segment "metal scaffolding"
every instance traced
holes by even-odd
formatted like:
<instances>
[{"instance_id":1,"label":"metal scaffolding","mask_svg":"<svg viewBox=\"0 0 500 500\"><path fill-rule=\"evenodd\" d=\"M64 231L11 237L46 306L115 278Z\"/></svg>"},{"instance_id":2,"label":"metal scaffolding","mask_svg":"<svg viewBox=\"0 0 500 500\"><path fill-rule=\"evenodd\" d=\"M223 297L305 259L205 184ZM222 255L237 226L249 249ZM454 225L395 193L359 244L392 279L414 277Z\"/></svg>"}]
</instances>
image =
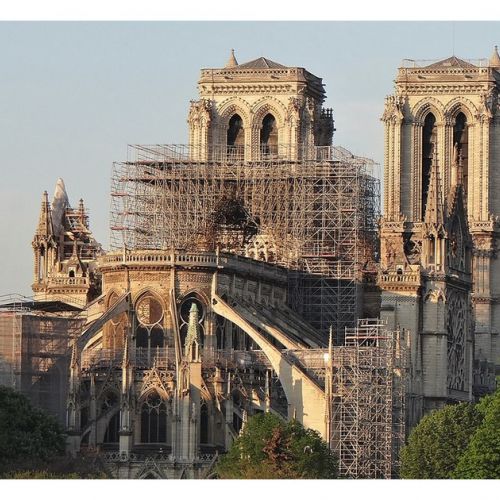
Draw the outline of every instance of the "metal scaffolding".
<instances>
[{"instance_id":1,"label":"metal scaffolding","mask_svg":"<svg viewBox=\"0 0 500 500\"><path fill-rule=\"evenodd\" d=\"M399 450L404 443L405 433L405 408L408 347L404 338L404 332L390 332L386 330L386 325L378 319L359 320L356 328L345 330L345 346L335 348L333 354L332 387L332 431L331 438L332 446L339 456L339 471L342 477L359 478L386 478L397 477Z\"/></svg>"},{"instance_id":2,"label":"metal scaffolding","mask_svg":"<svg viewBox=\"0 0 500 500\"><path fill-rule=\"evenodd\" d=\"M289 302L294 309L327 337L330 324L339 332L354 325L357 316L359 285L375 254L376 242L376 222L379 211L379 181L371 173L374 163L366 158L356 157L341 147L312 147L299 151L281 145L273 152L247 153L244 149L236 155L225 146L195 151L193 146L173 145L134 146L129 146L128 161L114 163L111 192L111 249L218 249L280 264L290 270Z\"/></svg>"},{"instance_id":3,"label":"metal scaffolding","mask_svg":"<svg viewBox=\"0 0 500 500\"><path fill-rule=\"evenodd\" d=\"M84 321L80 311L67 311L71 306L55 301L43 303L36 303L29 299L14 297L7 297L0 300L0 369L0 383L13 388L25 394L32 402L55 416L61 423L65 423L66 395L71 340L78 336L81 331Z\"/></svg>"}]
</instances>

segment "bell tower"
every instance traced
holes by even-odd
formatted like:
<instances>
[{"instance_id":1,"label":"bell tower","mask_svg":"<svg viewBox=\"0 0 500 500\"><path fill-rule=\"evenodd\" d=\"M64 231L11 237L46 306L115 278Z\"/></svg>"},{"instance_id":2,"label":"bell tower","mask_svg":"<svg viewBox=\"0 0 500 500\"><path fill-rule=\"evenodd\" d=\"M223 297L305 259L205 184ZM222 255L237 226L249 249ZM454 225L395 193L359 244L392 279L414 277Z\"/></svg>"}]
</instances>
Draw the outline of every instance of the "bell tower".
<instances>
[{"instance_id":1,"label":"bell tower","mask_svg":"<svg viewBox=\"0 0 500 500\"><path fill-rule=\"evenodd\" d=\"M334 129L332 110L321 108L326 96L322 79L299 67L288 67L262 57L239 65L233 51L225 68L202 69L198 87L200 100L191 102L188 120L189 125L191 154L193 159L206 160L228 155L236 160L257 160L280 156L292 159L300 159L313 146L331 146Z\"/></svg>"},{"instance_id":2,"label":"bell tower","mask_svg":"<svg viewBox=\"0 0 500 500\"><path fill-rule=\"evenodd\" d=\"M378 281L382 291L382 316L388 320L390 329L399 326L410 330L412 378L410 409L414 422L424 412L450 401L464 401L494 388L495 365L500 365L500 344L497 337L500 327L500 268L496 253L500 229L500 178L496 169L500 161L500 113L498 97L500 86L500 58L496 48L490 60L465 61L454 56L431 64L405 60L398 73L394 94L386 98L383 120L385 131L384 197L384 214L381 226L381 268Z\"/></svg>"}]
</instances>

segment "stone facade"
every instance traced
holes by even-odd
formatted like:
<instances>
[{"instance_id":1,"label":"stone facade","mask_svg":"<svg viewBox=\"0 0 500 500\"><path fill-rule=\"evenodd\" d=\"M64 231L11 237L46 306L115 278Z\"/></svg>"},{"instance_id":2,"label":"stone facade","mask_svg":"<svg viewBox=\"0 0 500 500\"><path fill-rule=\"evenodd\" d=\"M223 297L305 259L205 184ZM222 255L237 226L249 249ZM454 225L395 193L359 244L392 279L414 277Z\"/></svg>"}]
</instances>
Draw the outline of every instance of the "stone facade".
<instances>
[{"instance_id":1,"label":"stone facade","mask_svg":"<svg viewBox=\"0 0 500 500\"><path fill-rule=\"evenodd\" d=\"M202 69L198 86L200 99L191 103L188 120L189 126L189 140L193 157L200 159L210 159L230 151L238 158L249 161L260 159L262 155L285 154L292 159L302 157L311 146L330 146L334 130L332 109L322 109L325 93L321 78L316 77L303 68L284 66L262 57L244 64L238 65L233 55L224 69Z\"/></svg>"},{"instance_id":2,"label":"stone facade","mask_svg":"<svg viewBox=\"0 0 500 500\"><path fill-rule=\"evenodd\" d=\"M411 331L412 346L411 421L415 422L423 412L452 401L470 400L474 392L479 395L494 387L494 367L500 363L498 338L500 282L497 277L500 270L495 251L499 236L498 218L500 214L499 177L497 166L500 160L500 111L498 96L500 85L500 59L496 50L490 61L468 62L454 57L431 64L422 65L412 62L399 69L394 95L387 97L382 121L385 127L384 210L381 228L381 269L378 282L382 290L382 315L392 326L399 325Z\"/></svg>"},{"instance_id":3,"label":"stone facade","mask_svg":"<svg viewBox=\"0 0 500 500\"><path fill-rule=\"evenodd\" d=\"M43 193L38 225L32 243L34 254L34 280L32 285L35 301L51 301L58 300L82 307L100 294L100 287L99 278L95 271L96 258L101 252L101 247L90 232L88 217L83 201L80 201L77 209L73 209L70 205L63 180L59 179L56 185L53 201L49 203L47 191Z\"/></svg>"}]
</instances>

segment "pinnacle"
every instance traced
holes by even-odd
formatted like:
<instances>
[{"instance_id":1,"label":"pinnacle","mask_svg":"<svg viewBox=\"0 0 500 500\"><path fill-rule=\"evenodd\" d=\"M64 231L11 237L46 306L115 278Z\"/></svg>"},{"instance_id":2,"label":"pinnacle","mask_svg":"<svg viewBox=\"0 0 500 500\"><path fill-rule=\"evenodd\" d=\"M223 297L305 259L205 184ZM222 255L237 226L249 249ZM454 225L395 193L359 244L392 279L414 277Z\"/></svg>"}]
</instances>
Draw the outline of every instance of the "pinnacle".
<instances>
[{"instance_id":1,"label":"pinnacle","mask_svg":"<svg viewBox=\"0 0 500 500\"><path fill-rule=\"evenodd\" d=\"M231 68L239 65L235 57L234 50L235 49L231 49L231 55L225 67L227 68Z\"/></svg>"},{"instance_id":2,"label":"pinnacle","mask_svg":"<svg viewBox=\"0 0 500 500\"><path fill-rule=\"evenodd\" d=\"M498 46L495 45L493 53L491 57L490 56L489 64L490 66L495 68L500 69L500 56L498 52Z\"/></svg>"}]
</instances>

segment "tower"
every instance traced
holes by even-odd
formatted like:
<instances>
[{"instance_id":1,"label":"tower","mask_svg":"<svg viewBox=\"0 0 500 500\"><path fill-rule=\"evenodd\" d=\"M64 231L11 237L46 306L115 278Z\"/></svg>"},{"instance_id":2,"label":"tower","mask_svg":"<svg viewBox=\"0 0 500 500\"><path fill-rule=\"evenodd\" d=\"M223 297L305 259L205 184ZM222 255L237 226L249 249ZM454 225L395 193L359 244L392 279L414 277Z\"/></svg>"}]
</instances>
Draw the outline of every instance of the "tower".
<instances>
[{"instance_id":1,"label":"tower","mask_svg":"<svg viewBox=\"0 0 500 500\"><path fill-rule=\"evenodd\" d=\"M52 203L49 203L47 191L43 194L38 224L32 243L34 254L34 279L32 287L36 300L58 300L84 307L88 301L97 296L100 285L98 278L94 273L96 257L101 253L101 247L94 238L89 227L89 219L82 199L76 209L71 208L63 180L58 178Z\"/></svg>"},{"instance_id":2,"label":"tower","mask_svg":"<svg viewBox=\"0 0 500 500\"><path fill-rule=\"evenodd\" d=\"M418 419L421 413L451 401L471 400L473 391L480 393L491 389L494 382L494 365L500 363L498 337L500 322L498 299L500 291L499 264L496 258L496 247L499 236L498 216L500 212L500 178L496 170L500 157L500 117L498 101L500 82L500 60L496 48L490 61L467 62L454 56L435 63L422 65L417 61L405 61L398 73L394 94L386 98L382 120L385 128L384 215L381 226L381 269L378 280L382 291L382 316L388 320L389 327L398 325L409 330L411 335L412 382L410 387L412 420Z\"/></svg>"},{"instance_id":3,"label":"tower","mask_svg":"<svg viewBox=\"0 0 500 500\"><path fill-rule=\"evenodd\" d=\"M287 67L262 57L243 64L238 64L232 50L230 59L224 68L214 69L202 69L198 86L200 99L191 103L188 120L189 126L189 141L194 159L216 159L230 154L239 160L256 160L279 155L297 159L307 154L308 149L317 146L330 146L334 130L332 110L321 108L326 96L322 80L301 67Z\"/></svg>"}]
</instances>

